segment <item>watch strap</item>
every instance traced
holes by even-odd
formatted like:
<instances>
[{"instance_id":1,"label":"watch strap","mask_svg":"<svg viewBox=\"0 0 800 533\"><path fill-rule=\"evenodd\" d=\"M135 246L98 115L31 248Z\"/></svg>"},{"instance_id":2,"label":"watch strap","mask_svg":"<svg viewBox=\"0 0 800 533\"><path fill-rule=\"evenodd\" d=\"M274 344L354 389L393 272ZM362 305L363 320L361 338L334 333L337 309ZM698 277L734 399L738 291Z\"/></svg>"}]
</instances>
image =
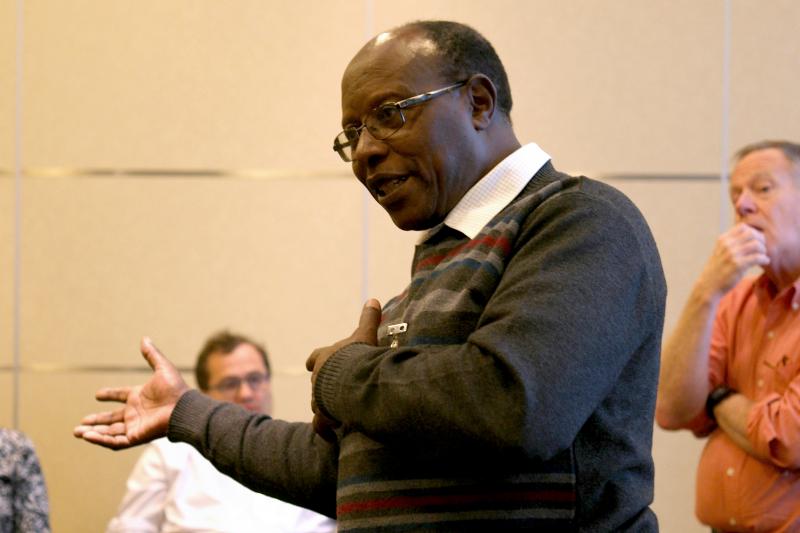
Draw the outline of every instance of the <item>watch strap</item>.
<instances>
[{"instance_id":1,"label":"watch strap","mask_svg":"<svg viewBox=\"0 0 800 533\"><path fill-rule=\"evenodd\" d=\"M724 385L714 388L709 394L707 398L705 407L707 416L716 423L716 418L714 412L715 407L720 403L731 395L736 393L737 391Z\"/></svg>"}]
</instances>

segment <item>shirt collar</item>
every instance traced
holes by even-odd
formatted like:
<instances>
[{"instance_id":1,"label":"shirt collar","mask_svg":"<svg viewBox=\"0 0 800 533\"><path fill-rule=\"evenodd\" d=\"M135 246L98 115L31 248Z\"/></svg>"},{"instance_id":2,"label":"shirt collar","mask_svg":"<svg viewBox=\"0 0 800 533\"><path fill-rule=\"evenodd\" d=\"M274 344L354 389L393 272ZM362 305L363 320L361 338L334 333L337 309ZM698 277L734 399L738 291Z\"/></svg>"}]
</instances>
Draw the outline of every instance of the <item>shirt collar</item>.
<instances>
[{"instance_id":1,"label":"shirt collar","mask_svg":"<svg viewBox=\"0 0 800 533\"><path fill-rule=\"evenodd\" d=\"M764 272L754 280L754 289L760 302L767 305L773 298L784 297L788 291L790 297L786 301L789 306L795 311L800 311L800 277L796 281L779 294L775 294L776 290L772 282L766 274Z\"/></svg>"},{"instance_id":2,"label":"shirt collar","mask_svg":"<svg viewBox=\"0 0 800 533\"><path fill-rule=\"evenodd\" d=\"M470 188L467 192L449 213L441 224L421 234L420 242L423 242L445 225L459 231L471 239L475 238L482 228L520 193L534 175L552 158L533 142L521 147L506 157Z\"/></svg>"}]
</instances>

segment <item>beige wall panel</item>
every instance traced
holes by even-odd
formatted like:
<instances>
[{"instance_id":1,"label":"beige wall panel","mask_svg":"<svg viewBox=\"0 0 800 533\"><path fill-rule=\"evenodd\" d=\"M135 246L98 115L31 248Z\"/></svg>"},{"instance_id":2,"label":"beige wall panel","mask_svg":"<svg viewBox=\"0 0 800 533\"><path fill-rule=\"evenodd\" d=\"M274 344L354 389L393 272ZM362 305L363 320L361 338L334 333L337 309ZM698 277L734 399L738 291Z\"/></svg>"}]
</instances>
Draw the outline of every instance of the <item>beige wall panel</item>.
<instances>
[{"instance_id":1,"label":"beige wall panel","mask_svg":"<svg viewBox=\"0 0 800 533\"><path fill-rule=\"evenodd\" d=\"M349 180L337 178L264 180L211 179L26 179L23 231L22 342L23 364L50 363L65 365L139 365L138 340L148 334L177 363L189 366L206 335L223 327L238 329L266 343L278 371L303 370L305 358L315 346L331 343L351 334L359 307L360 253L360 197Z\"/></svg>"},{"instance_id":2,"label":"beige wall panel","mask_svg":"<svg viewBox=\"0 0 800 533\"><path fill-rule=\"evenodd\" d=\"M669 334L674 326L695 279L708 257L719 231L720 209L720 181L707 179L655 180L611 179L607 181L627 194L637 205L647 219L657 243L662 260L668 287L665 335ZM654 434L653 455L656 468L654 510L659 518L661 530L667 532L700 533L708 529L701 526L694 516L694 492L696 464L705 441L696 439L688 432L668 432L656 427Z\"/></svg>"},{"instance_id":3,"label":"beige wall panel","mask_svg":"<svg viewBox=\"0 0 800 533\"><path fill-rule=\"evenodd\" d=\"M17 23L17 3L13 0L0 0L0 179L2 179L3 173L11 170L14 166L15 134L15 109L16 93Z\"/></svg>"},{"instance_id":4,"label":"beige wall panel","mask_svg":"<svg viewBox=\"0 0 800 533\"><path fill-rule=\"evenodd\" d=\"M313 416L310 407L311 392L310 375L306 370L299 370L291 372L279 371L274 374L272 380L273 402L273 417L283 420L310 422Z\"/></svg>"},{"instance_id":5,"label":"beige wall panel","mask_svg":"<svg viewBox=\"0 0 800 533\"><path fill-rule=\"evenodd\" d=\"M349 56L362 42L363 3L351 2L237 0L234 4L209 0L158 1L78 0L71 2L26 2L25 91L25 145L27 166L230 168L337 168L340 162L330 147L340 122L340 75Z\"/></svg>"},{"instance_id":6,"label":"beige wall panel","mask_svg":"<svg viewBox=\"0 0 800 533\"><path fill-rule=\"evenodd\" d=\"M54 531L101 531L122 496L124 480L141 450L113 453L71 439L71 428L83 414L97 409L92 392L101 385L139 383L148 376L137 350L139 336L149 334L175 362L188 367L206 335L225 326L265 342L275 366L276 416L308 421L309 382L302 363L310 351L351 333L364 297L376 296L383 302L406 286L416 234L398 231L329 148L340 122L339 83L343 67L365 40L365 27L379 31L414 18L449 18L473 24L494 43L509 72L515 100L513 116L521 140L539 142L562 170L599 174L714 173L720 168L722 114L723 0L574 2L498 0L489 7L476 1L412 0L401 9L386 0L268 2L239 0L235 7L210 0L177 2L79 0L71 3L25 2L24 163L26 167L293 169L298 178L273 180L165 178L69 179L27 178L24 184L22 278L22 362L26 365L122 365L143 370L131 373L27 373L22 376L21 426L36 443L50 488ZM761 3L733 0L729 148L766 137L800 138L800 111L789 104L795 96L800 53L800 7L792 0ZM712 181L608 180L635 200L653 227L668 281L667 334L672 326L718 232L721 218L719 185ZM706 532L693 518L694 472L703 443L687 433L655 431L656 493L654 506L663 531ZM0 127L0 171L13 167L13 96L15 0L0 0ZM0 365L7 364L11 348L13 180L0 179ZM12 377L0 371L0 425L11 425ZM307 178L321 170L328 178Z\"/></svg>"},{"instance_id":7,"label":"beige wall panel","mask_svg":"<svg viewBox=\"0 0 800 533\"><path fill-rule=\"evenodd\" d=\"M10 371L2 370L0 373L0 427L4 427L8 428L13 427L14 415L13 417L14 403L14 386L13 375Z\"/></svg>"},{"instance_id":8,"label":"beige wall panel","mask_svg":"<svg viewBox=\"0 0 800 533\"><path fill-rule=\"evenodd\" d=\"M688 431L669 432L656 427L654 432L653 453L656 468L655 489L655 498L652 508L658 517L660 530L666 533L708 533L711 529L700 523L695 516L695 483L697 466L701 452L706 443L706 439L697 439Z\"/></svg>"},{"instance_id":9,"label":"beige wall panel","mask_svg":"<svg viewBox=\"0 0 800 533\"><path fill-rule=\"evenodd\" d=\"M51 513L51 524L54 532L69 533L104 531L106 523L114 513L125 489L124 485L130 471L142 450L141 446L127 451L115 452L89 444L72 436L72 430L84 415L107 408L111 404L102 404L94 401L94 390L110 384L126 384L139 375L112 373L87 374L73 373L23 374L21 406L22 418L21 428L34 442L41 462L49 494Z\"/></svg>"},{"instance_id":10,"label":"beige wall panel","mask_svg":"<svg viewBox=\"0 0 800 533\"><path fill-rule=\"evenodd\" d=\"M13 342L14 276L15 222L15 178L0 175L0 367L10 365L13 360Z\"/></svg>"},{"instance_id":11,"label":"beige wall panel","mask_svg":"<svg viewBox=\"0 0 800 533\"><path fill-rule=\"evenodd\" d=\"M401 230L394 225L389 216L372 198L367 197L368 209L369 238L368 246L369 292L366 297L377 297L383 305L391 298L399 294L410 283L411 263L413 257L415 245L420 236L419 232Z\"/></svg>"},{"instance_id":12,"label":"beige wall panel","mask_svg":"<svg viewBox=\"0 0 800 533\"><path fill-rule=\"evenodd\" d=\"M14 208L15 190L13 173L15 162L15 116L16 28L16 3L12 0L0 0L0 367L11 364L12 358L12 331L14 270L13 265L14 235ZM9 404L0 402L0 416L4 416Z\"/></svg>"},{"instance_id":13,"label":"beige wall panel","mask_svg":"<svg viewBox=\"0 0 800 533\"><path fill-rule=\"evenodd\" d=\"M731 99L730 104L731 151L735 151L743 145L764 139L782 138L800 142L800 107L797 103L797 91L800 80L800 4L793 0L772 0L768 2L753 2L745 0L733 0L732 5Z\"/></svg>"},{"instance_id":14,"label":"beige wall panel","mask_svg":"<svg viewBox=\"0 0 800 533\"><path fill-rule=\"evenodd\" d=\"M711 249L719 233L720 208L727 210L727 204L721 207L720 182L713 179L692 179L688 175L686 179L609 179L605 181L622 191L631 198L646 218L658 245L668 285L666 331L672 330L694 281L711 253Z\"/></svg>"},{"instance_id":15,"label":"beige wall panel","mask_svg":"<svg viewBox=\"0 0 800 533\"><path fill-rule=\"evenodd\" d=\"M609 173L628 172L713 172L719 169L721 111L722 1L662 0L643 2L632 0L601 2L586 0L568 2L499 0L489 7L482 2L412 0L401 13L387 0L376 0L376 28L383 29L405 21L402 14L412 13L414 18L447 18L469 23L487 36L494 44L507 69L515 101L512 114L520 140L536 142L552 155L557 168Z\"/></svg>"}]
</instances>

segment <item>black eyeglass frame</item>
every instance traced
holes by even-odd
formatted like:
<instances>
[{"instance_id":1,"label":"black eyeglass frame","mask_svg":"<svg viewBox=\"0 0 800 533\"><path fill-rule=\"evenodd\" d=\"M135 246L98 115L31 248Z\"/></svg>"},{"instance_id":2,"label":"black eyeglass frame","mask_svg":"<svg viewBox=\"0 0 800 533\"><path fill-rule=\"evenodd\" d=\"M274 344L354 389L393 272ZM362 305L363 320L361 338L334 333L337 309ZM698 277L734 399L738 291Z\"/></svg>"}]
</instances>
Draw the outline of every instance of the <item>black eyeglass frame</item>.
<instances>
[{"instance_id":1,"label":"black eyeglass frame","mask_svg":"<svg viewBox=\"0 0 800 533\"><path fill-rule=\"evenodd\" d=\"M436 97L452 91L465 85L469 79L441 88L427 92L395 102L388 102L371 109L361 126L345 128L334 138L333 150L337 152L344 162L352 162L352 152L365 127L376 140L386 140L403 127L407 123L403 110L427 102ZM387 108L396 109L400 118L400 124L395 128L389 128L389 132L385 134L376 133L380 131L379 127L371 127L368 123L371 117L375 116L377 111L386 110Z\"/></svg>"}]
</instances>

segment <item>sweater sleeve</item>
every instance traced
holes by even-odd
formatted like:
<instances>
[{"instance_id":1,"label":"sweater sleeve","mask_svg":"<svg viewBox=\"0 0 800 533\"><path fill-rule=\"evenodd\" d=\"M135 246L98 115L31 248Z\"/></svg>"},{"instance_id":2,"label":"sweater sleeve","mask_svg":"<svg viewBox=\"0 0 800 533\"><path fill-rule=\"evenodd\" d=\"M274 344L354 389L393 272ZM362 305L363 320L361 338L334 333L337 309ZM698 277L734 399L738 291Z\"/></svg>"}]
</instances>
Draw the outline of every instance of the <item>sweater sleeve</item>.
<instances>
[{"instance_id":1,"label":"sweater sleeve","mask_svg":"<svg viewBox=\"0 0 800 533\"><path fill-rule=\"evenodd\" d=\"M216 401L192 389L182 396L171 415L168 433L169 440L186 442L193 446L219 470L253 490L320 513L330 517L335 517L337 465L338 448L326 442L315 434L310 424L286 422L250 412L234 404Z\"/></svg>"},{"instance_id":2,"label":"sweater sleeve","mask_svg":"<svg viewBox=\"0 0 800 533\"><path fill-rule=\"evenodd\" d=\"M523 452L526 456L547 459L570 446L589 417L605 402L607 417L623 419L643 404L641 418L652 417L665 294L663 275L655 245L641 216L631 204L575 189L552 197L527 216L496 291L486 303L476 327L464 343L455 345L420 345L391 349L352 344L340 350L322 367L314 390L321 409L349 429L357 430L385 444L416 446L450 453L468 448Z\"/></svg>"}]
</instances>

